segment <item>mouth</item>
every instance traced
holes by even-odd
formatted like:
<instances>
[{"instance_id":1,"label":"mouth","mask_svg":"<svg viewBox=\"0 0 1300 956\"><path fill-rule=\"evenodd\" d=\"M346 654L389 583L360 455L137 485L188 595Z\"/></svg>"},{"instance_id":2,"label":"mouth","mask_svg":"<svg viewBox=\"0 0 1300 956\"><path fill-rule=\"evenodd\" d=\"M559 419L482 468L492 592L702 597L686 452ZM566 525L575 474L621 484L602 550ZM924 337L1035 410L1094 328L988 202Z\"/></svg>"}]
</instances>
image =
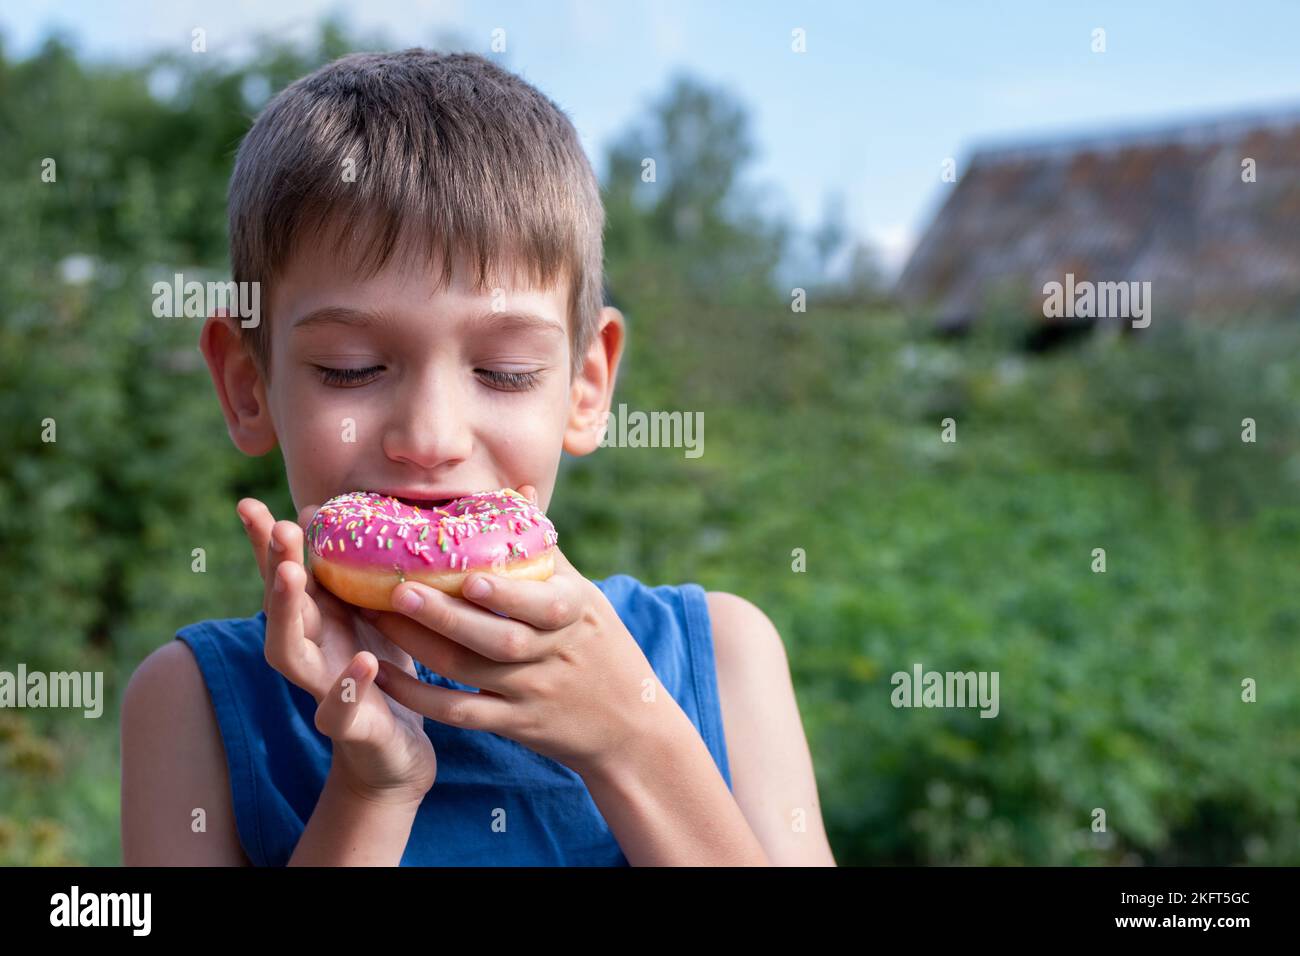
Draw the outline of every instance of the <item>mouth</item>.
<instances>
[{"instance_id":1,"label":"mouth","mask_svg":"<svg viewBox=\"0 0 1300 956\"><path fill-rule=\"evenodd\" d=\"M428 497L401 495L381 491L380 494L393 498L406 505L419 508L423 510L431 510L444 507L451 502L465 495L459 493L444 497Z\"/></svg>"}]
</instances>

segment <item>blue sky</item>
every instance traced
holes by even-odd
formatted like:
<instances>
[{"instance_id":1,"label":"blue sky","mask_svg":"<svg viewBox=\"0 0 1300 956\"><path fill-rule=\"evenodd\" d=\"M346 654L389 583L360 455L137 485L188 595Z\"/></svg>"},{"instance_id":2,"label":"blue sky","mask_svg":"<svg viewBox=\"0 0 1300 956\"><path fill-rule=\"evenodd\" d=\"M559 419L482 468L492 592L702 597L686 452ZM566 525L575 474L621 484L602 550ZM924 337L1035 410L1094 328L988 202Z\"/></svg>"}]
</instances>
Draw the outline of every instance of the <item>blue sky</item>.
<instances>
[{"instance_id":1,"label":"blue sky","mask_svg":"<svg viewBox=\"0 0 1300 956\"><path fill-rule=\"evenodd\" d=\"M828 193L841 194L852 230L879 246L890 264L898 264L945 194L940 165L949 156L961 162L973 146L990 140L1035 139L1258 110L1300 108L1300 2L1257 0L1248 4L1186 0L1179 2L943 2L723 2L719 0L458 0L406 3L387 0L342 5L301 0L183 0L167 3L21 1L0 6L0 28L10 55L25 53L55 24L70 32L90 56L130 59L160 48L189 50L191 29L203 26L213 56L239 56L250 33L266 28L284 36L306 36L317 15L337 8L346 22L395 46L431 45L450 32L488 55L492 29L506 29L504 64L536 84L569 112L599 169L606 145L664 88L670 73L681 68L730 88L749 108L760 154L751 172L770 204L807 229L818 223ZM806 30L807 53L791 52L791 30ZM1091 50L1094 28L1105 29L1106 52Z\"/></svg>"}]
</instances>

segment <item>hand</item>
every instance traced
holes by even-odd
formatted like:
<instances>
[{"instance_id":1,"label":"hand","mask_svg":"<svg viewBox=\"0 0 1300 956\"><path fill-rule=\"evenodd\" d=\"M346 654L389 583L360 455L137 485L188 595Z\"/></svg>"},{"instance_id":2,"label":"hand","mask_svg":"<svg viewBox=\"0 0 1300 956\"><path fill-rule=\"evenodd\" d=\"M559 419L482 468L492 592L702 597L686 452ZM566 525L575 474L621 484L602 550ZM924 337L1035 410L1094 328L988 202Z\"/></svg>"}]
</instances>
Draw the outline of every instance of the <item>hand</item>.
<instances>
[{"instance_id":1,"label":"hand","mask_svg":"<svg viewBox=\"0 0 1300 956\"><path fill-rule=\"evenodd\" d=\"M585 775L630 752L629 748L684 714L657 678L646 657L601 590L580 575L557 548L555 574L546 581L517 580L480 572L471 573L464 584L467 597L478 580L490 585L486 594L460 599L410 580L394 587L394 608L406 594L420 597L419 609L380 613L375 624L386 637L434 671L480 690L476 693L425 684L383 661L384 691L409 708L440 722L506 736Z\"/></svg>"},{"instance_id":2,"label":"hand","mask_svg":"<svg viewBox=\"0 0 1300 956\"><path fill-rule=\"evenodd\" d=\"M393 647L357 610L318 586L303 562L304 531L317 509L303 508L297 524L289 520L276 521L262 502L246 497L236 508L245 526L264 581L264 610L267 616L265 652L268 663L296 685L308 691L317 702L315 727L333 740L334 768L357 795L385 802L420 802L436 778L436 756L421 717L373 686L380 659L397 671L414 674L413 661L399 648ZM351 677L353 686L343 684Z\"/></svg>"}]
</instances>

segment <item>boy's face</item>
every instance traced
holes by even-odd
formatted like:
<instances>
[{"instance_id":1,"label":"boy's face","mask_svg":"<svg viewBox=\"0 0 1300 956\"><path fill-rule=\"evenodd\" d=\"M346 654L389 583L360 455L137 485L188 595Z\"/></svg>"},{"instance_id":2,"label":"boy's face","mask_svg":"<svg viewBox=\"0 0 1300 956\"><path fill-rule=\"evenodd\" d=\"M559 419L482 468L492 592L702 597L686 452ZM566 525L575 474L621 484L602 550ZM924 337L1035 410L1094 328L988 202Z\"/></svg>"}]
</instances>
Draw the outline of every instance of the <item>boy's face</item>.
<instances>
[{"instance_id":1,"label":"boy's face","mask_svg":"<svg viewBox=\"0 0 1300 956\"><path fill-rule=\"evenodd\" d=\"M436 289L439 271L392 262L371 279L348 276L319 246L309 246L295 256L271 292L271 360L268 385L253 371L251 360L220 329L204 330L204 348L235 443L248 454L261 454L280 444L295 508L321 503L337 494L364 489L411 499L444 499L484 490L533 484L543 509L549 502L562 450L584 455L597 447L603 415L608 409L622 341L622 320L616 310L605 308L592 346L575 376L571 374L565 288L527 289L516 285L477 294L459 268L446 288Z\"/></svg>"}]
</instances>

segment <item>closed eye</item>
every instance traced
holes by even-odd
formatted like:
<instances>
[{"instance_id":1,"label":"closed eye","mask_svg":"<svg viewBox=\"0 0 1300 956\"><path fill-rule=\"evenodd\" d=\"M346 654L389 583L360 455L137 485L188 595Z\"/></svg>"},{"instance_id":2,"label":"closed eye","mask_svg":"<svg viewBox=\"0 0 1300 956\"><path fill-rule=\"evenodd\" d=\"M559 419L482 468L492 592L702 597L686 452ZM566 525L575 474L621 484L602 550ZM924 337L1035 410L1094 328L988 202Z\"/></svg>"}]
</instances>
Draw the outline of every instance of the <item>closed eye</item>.
<instances>
[{"instance_id":1,"label":"closed eye","mask_svg":"<svg viewBox=\"0 0 1300 956\"><path fill-rule=\"evenodd\" d=\"M384 370L384 366L376 366L358 369L346 368L334 368L315 365L323 383L329 385L343 387L354 387L366 384Z\"/></svg>"},{"instance_id":2,"label":"closed eye","mask_svg":"<svg viewBox=\"0 0 1300 956\"><path fill-rule=\"evenodd\" d=\"M476 373L481 376L490 387L504 391L524 391L535 387L540 377L540 371L506 371L483 369L475 369Z\"/></svg>"}]
</instances>

